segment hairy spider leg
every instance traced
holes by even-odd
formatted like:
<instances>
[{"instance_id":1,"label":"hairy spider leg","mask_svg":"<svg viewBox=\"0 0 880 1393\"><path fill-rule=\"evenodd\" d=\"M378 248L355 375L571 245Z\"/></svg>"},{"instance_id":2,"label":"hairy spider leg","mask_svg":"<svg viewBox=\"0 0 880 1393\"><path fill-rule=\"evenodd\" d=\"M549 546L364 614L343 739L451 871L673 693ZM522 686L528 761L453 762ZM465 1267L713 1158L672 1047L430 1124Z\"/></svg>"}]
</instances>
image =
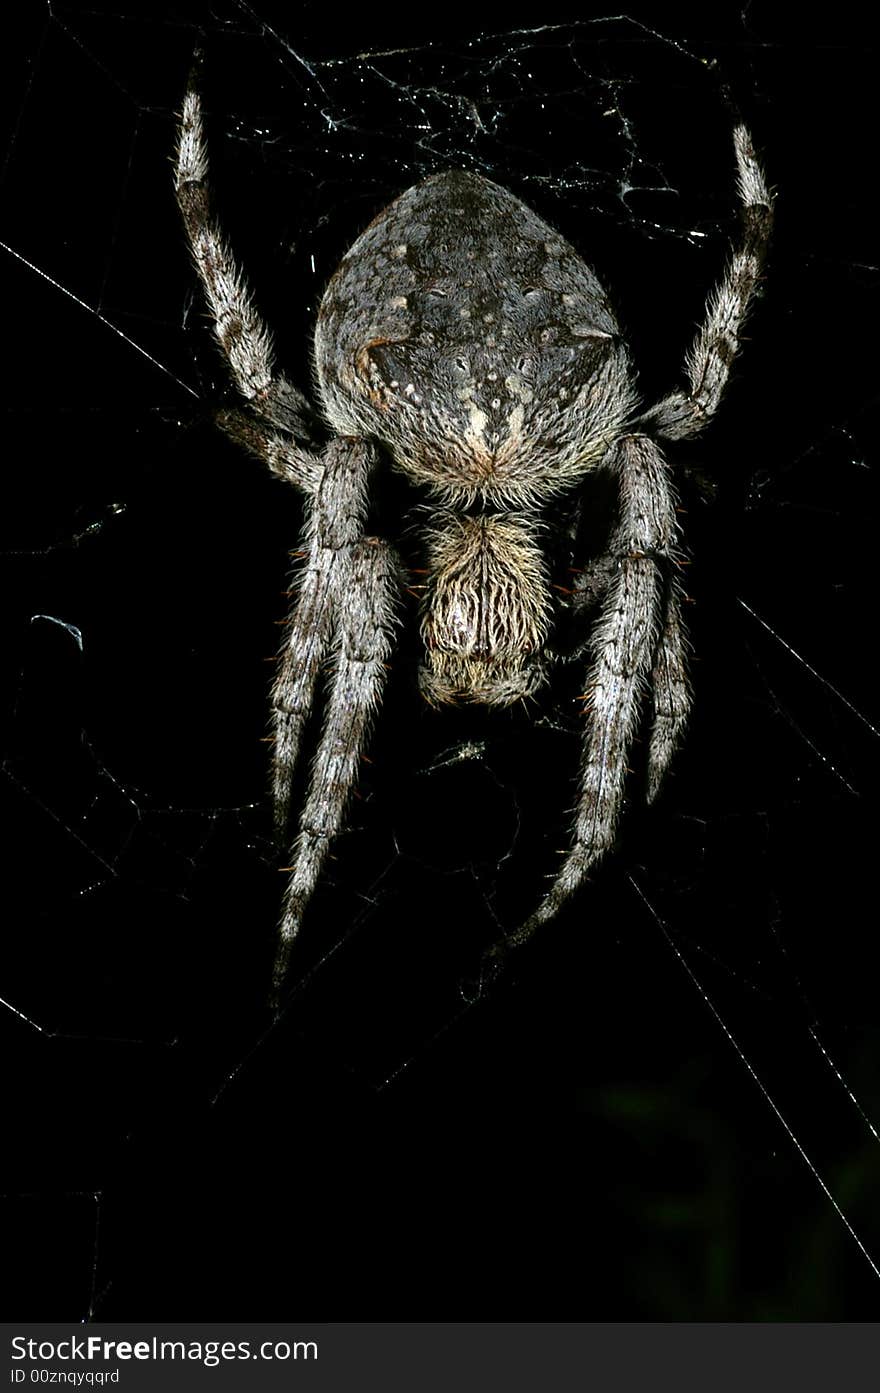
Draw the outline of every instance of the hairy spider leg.
<instances>
[{"instance_id":1,"label":"hairy spider leg","mask_svg":"<svg viewBox=\"0 0 880 1393\"><path fill-rule=\"evenodd\" d=\"M646 788L647 802L653 802L659 792L667 772L685 731L692 703L692 696L687 674L687 643L681 616L682 588L675 576L667 578L667 591L664 623L655 655L651 681L653 696L653 717L648 743Z\"/></svg>"},{"instance_id":2,"label":"hairy spider leg","mask_svg":"<svg viewBox=\"0 0 880 1393\"><path fill-rule=\"evenodd\" d=\"M537 928L555 916L563 904L582 884L590 871L611 849L623 802L628 754L640 720L643 694L654 663L668 599L666 574L675 560L678 534L674 495L666 465L656 444L646 436L628 435L613 445L609 463L618 480L621 511L610 549L617 561L615 576L606 593L591 644L593 659L586 686L588 723L580 779L581 794L576 811L572 846L540 905L520 927L494 944L484 956L482 979L496 975L510 951L527 943Z\"/></svg>"},{"instance_id":3,"label":"hairy spider leg","mask_svg":"<svg viewBox=\"0 0 880 1393\"><path fill-rule=\"evenodd\" d=\"M304 728L313 704L317 677L339 623L345 588L350 582L352 547L362 539L369 477L377 452L363 440L337 438L327 446L322 461L322 478L318 489L308 500L304 544L307 560L297 579L297 598L290 618L288 634L273 692L275 739L273 792L276 838L283 843L288 833L292 781L299 754Z\"/></svg>"},{"instance_id":4,"label":"hairy spider leg","mask_svg":"<svg viewBox=\"0 0 880 1393\"><path fill-rule=\"evenodd\" d=\"M337 436L319 457L299 443L309 437L312 412L308 402L274 366L271 337L212 212L200 96L192 75L182 111L175 175L177 196L196 266L206 296L214 333L248 411L225 409L216 414L217 425L265 462L276 475L304 491L308 500L306 547L308 554L273 695L276 714L274 780L275 821L280 835L285 835L290 818L291 785L319 671L335 639L336 650L325 724L313 767L309 791L294 849L273 980L276 1003L287 968L290 948L342 817L354 782L369 719L380 697L394 626L394 600L401 583L396 557L384 543L363 537L366 485L376 451L364 441Z\"/></svg>"},{"instance_id":5,"label":"hairy spider leg","mask_svg":"<svg viewBox=\"0 0 880 1393\"><path fill-rule=\"evenodd\" d=\"M265 421L299 439L310 439L312 410L306 398L281 374L275 370L271 333L258 312L246 281L213 214L208 179L208 158L202 118L201 99L192 74L181 114L175 173L176 192L195 263L207 299L214 334L232 372L235 385L252 410ZM296 480L306 489L313 486L314 461L303 451L303 480Z\"/></svg>"},{"instance_id":6,"label":"hairy spider leg","mask_svg":"<svg viewBox=\"0 0 880 1393\"><path fill-rule=\"evenodd\" d=\"M319 487L324 474L320 455L304 449L292 437L252 416L246 411L228 407L214 411L214 423L232 440L265 463L276 477L308 494L313 494Z\"/></svg>"},{"instance_id":7,"label":"hairy spider leg","mask_svg":"<svg viewBox=\"0 0 880 1393\"><path fill-rule=\"evenodd\" d=\"M402 580L401 568L393 548L376 537L364 537L343 554L334 661L322 734L312 769L310 785L294 847L279 933L279 944L273 972L273 1006L278 1010L292 946L333 840L339 830L348 800L356 782L369 724L381 698L398 623L397 612Z\"/></svg>"},{"instance_id":8,"label":"hairy spider leg","mask_svg":"<svg viewBox=\"0 0 880 1393\"><path fill-rule=\"evenodd\" d=\"M768 248L773 219L771 196L746 127L740 124L733 133L738 175L738 190L742 205L742 243L734 249L724 274L709 300L705 319L687 356L685 367L690 388L688 392L676 391L652 407L638 422L639 427L650 427L663 439L680 439L698 434L715 413L722 397L739 344L743 325L751 306Z\"/></svg>"}]
</instances>

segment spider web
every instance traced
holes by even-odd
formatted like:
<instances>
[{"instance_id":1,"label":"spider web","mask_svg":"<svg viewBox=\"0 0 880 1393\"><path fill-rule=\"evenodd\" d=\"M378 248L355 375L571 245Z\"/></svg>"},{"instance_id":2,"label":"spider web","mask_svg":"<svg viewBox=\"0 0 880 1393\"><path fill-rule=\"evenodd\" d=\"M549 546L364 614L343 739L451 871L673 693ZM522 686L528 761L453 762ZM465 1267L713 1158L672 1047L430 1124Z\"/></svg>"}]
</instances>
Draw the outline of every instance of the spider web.
<instances>
[{"instance_id":1,"label":"spider web","mask_svg":"<svg viewBox=\"0 0 880 1393\"><path fill-rule=\"evenodd\" d=\"M867 652L875 621L876 353L867 353L880 285L873 189L865 174L874 87L870 52L839 10L839 33L786 30L761 5L712 17L517 13L509 8L450 37L439 22L390 15L344 31L319 8L230 3L140 15L124 6L35 5L8 53L3 209L10 506L5 509L2 779L6 860L0 1023L15 1068L3 1184L20 1313L42 1318L273 1317L298 1311L572 1318L833 1319L873 1317L880 1294L880 1032L873 900L880 713ZM671 387L733 230L732 124L747 119L780 194L767 286L720 417L703 440L677 453L688 544L697 709L664 800L648 815L632 799L619 850L492 998L467 1007L459 989L483 946L533 904L564 840L579 745L577 709L563 692L527 713L429 712L414 694L411 648L400 654L351 818L308 916L290 1011L271 1027L263 1005L280 887L269 836L264 735L270 674L299 504L216 435L208 416L226 386L195 291L170 187L175 112L198 41L203 41L213 180L222 216L295 381L309 382L308 336L326 279L358 232L399 190L450 164L477 170L512 189L573 241L600 273L628 331L647 400ZM460 1285L451 1302L431 1254L465 1246ZM578 1286L557 1263L565 1250L588 1255ZM394 1274L374 1282L377 1247ZM270 1258L295 1249L283 1280Z\"/></svg>"}]
</instances>

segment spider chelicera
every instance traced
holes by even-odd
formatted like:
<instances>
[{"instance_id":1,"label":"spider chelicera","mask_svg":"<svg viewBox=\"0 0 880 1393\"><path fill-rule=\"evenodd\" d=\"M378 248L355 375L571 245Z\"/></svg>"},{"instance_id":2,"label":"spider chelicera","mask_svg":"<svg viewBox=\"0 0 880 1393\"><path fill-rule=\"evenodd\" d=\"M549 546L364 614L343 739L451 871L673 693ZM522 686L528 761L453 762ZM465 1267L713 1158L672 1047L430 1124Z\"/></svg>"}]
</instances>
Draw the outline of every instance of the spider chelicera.
<instances>
[{"instance_id":1,"label":"spider chelicera","mask_svg":"<svg viewBox=\"0 0 880 1393\"><path fill-rule=\"evenodd\" d=\"M423 531L428 576L422 602L421 692L432 704L466 701L504 707L536 692L561 656L552 639L557 612L548 579L547 520L561 498L574 537L595 476L614 480L617 510L601 554L581 557L566 608L571 623L590 621L588 637L573 650L586 666L583 754L571 845L558 872L532 914L484 955L486 973L553 916L613 844L623 802L628 754L651 692L645 783L649 800L658 792L687 721L690 699L676 562L679 542L674 489L658 442L695 436L711 419L721 400L766 250L772 219L770 195L744 125L733 131L743 228L684 365L688 385L644 410L640 405L628 351L602 285L572 247L515 196L472 171L438 173L404 192L358 237L328 284L317 316L314 365L330 442L315 446L311 405L275 366L270 334L211 210L201 100L193 81L184 99L176 168L177 195L216 336L244 407L218 411L217 424L305 496L304 562L273 696L275 719L274 802L278 838L286 843L292 819L290 788L320 673L327 671L324 720L304 805L295 829L274 974L275 1001L279 999L295 937L352 792L371 719L379 703L399 624L399 596L407 580L391 539L366 533L371 480L382 451L425 492L430 521Z\"/></svg>"}]
</instances>

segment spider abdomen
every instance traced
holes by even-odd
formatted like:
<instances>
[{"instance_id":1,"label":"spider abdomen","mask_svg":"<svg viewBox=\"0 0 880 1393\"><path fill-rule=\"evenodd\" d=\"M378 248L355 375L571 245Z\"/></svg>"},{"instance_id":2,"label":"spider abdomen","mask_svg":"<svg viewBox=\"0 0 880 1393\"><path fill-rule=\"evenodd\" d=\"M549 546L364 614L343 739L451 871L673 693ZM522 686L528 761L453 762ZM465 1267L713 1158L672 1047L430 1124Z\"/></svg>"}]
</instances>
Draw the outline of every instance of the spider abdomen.
<instances>
[{"instance_id":1,"label":"spider abdomen","mask_svg":"<svg viewBox=\"0 0 880 1393\"><path fill-rule=\"evenodd\" d=\"M316 325L315 361L327 418L336 431L374 438L385 444L399 468L458 503L486 499L496 506L523 506L570 487L599 462L635 400L625 344L601 283L572 247L512 193L471 172L453 170L430 178L401 194L356 241L327 286Z\"/></svg>"},{"instance_id":2,"label":"spider abdomen","mask_svg":"<svg viewBox=\"0 0 880 1393\"><path fill-rule=\"evenodd\" d=\"M438 703L469 701L492 705L507 705L533 692L543 678L543 667L537 660L549 632L550 604L544 560L535 538L535 520L528 515L484 514L469 516L444 514L428 539L431 578L424 604L422 632L427 657L419 678L425 699Z\"/></svg>"}]
</instances>

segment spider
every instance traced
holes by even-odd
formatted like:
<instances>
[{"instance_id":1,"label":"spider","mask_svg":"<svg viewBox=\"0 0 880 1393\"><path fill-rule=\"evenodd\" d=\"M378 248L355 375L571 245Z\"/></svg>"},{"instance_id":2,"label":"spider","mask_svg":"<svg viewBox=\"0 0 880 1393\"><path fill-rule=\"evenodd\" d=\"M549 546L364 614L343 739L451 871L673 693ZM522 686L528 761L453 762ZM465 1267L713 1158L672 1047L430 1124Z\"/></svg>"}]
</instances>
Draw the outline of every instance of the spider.
<instances>
[{"instance_id":1,"label":"spider","mask_svg":"<svg viewBox=\"0 0 880 1393\"><path fill-rule=\"evenodd\" d=\"M602 285L575 250L513 194L473 172L453 170L433 175L402 193L355 241L326 287L317 317L313 361L330 443L315 445L313 408L275 366L271 337L212 210L200 93L193 77L184 99L176 158L176 193L216 337L243 405L217 411L218 426L305 496L304 562L274 689L274 806L277 837L286 843L292 818L291 785L320 674L327 669L324 721L290 858L273 978L273 1001L278 1005L294 941L346 808L398 634L405 573L392 541L367 531L370 490L382 452L425 494L427 579L421 604L421 693L431 703L473 702L502 708L535 694L558 661L583 658L587 670L582 764L570 849L530 917L485 952L481 974L496 973L509 953L555 915L613 845L623 805L627 759L650 690L652 708L646 755L646 797L657 795L688 720L690 699L677 562L679 539L674 490L659 442L693 437L712 419L721 401L766 250L773 218L770 195L745 126L733 130L743 228L684 365L688 386L641 410L628 350ZM587 484L598 475L613 484L617 513L600 555L582 560L565 606L587 636L566 655L554 641L560 602L551 597L548 537L559 499L568 504L569 537L588 504Z\"/></svg>"}]
</instances>

